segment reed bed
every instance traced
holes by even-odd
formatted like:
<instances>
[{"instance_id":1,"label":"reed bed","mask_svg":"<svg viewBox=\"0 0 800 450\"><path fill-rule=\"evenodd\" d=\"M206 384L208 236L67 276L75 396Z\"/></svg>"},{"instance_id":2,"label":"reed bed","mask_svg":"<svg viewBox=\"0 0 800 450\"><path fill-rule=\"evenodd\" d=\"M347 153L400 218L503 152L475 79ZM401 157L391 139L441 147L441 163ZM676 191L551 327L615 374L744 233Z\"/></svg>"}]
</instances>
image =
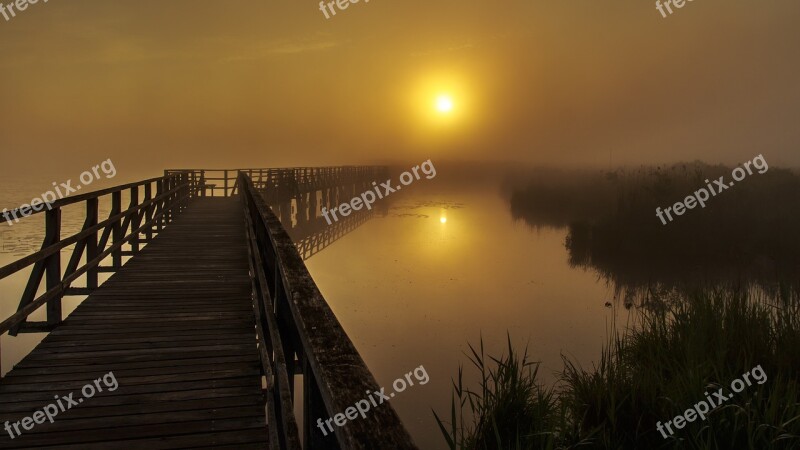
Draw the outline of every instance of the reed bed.
<instances>
[{"instance_id":1,"label":"reed bed","mask_svg":"<svg viewBox=\"0 0 800 450\"><path fill-rule=\"evenodd\" d=\"M776 297L756 297L748 290L710 289L695 292L679 302L663 302L660 308L636 308L636 327L614 327L596 364L587 369L564 357L564 367L555 386L544 386L537 381L539 366L531 362L526 348L521 353L512 348L510 337L506 353L498 357L485 356L482 340L477 349L470 345L470 364L481 376L477 388L463 385L463 367L453 382L453 401L447 418L433 412L450 449L490 450L509 449L800 449L800 294L786 287ZM704 394L725 386L727 393L731 382L758 365L768 375L765 384L754 384L710 412L706 420L696 420L666 439L656 429L656 421L666 422L705 398Z\"/></svg>"}]
</instances>

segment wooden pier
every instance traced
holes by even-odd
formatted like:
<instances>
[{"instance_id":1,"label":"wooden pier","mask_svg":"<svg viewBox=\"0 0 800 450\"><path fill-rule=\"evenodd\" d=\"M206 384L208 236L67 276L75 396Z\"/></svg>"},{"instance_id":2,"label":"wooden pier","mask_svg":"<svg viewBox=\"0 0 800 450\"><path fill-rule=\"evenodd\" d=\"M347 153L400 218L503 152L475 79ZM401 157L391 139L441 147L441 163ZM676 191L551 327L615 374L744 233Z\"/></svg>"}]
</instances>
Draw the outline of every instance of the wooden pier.
<instances>
[{"instance_id":1,"label":"wooden pier","mask_svg":"<svg viewBox=\"0 0 800 450\"><path fill-rule=\"evenodd\" d=\"M326 169L270 169L225 171L222 195L217 197L206 171L168 171L164 177L61 200L45 211L46 230L41 251L0 269L0 279L29 268L30 276L17 313L0 323L0 333L48 333L41 343L0 380L0 424L16 425L22 434L13 439L0 428L0 448L150 449L171 448L228 448L333 449L416 448L393 409L387 404L325 437L314 424L344 411L364 397L366 391L380 388L313 282L294 243L267 202L285 201L286 195L326 198L324 190L333 186L331 202L371 180L374 169L337 170ZM86 219L83 228L73 236L61 237L60 208L85 202ZM52 423L34 413L71 394L82 402L57 414ZM66 319L62 320L60 301L66 295L89 295ZM111 207L108 219L98 221L98 201L108 195ZM313 172L348 175L338 180L345 190L337 189L335 177L318 177L322 187L314 185ZM28 322L28 316L42 307L48 312L46 322ZM86 398L81 390L88 383L103 391ZM72 251L64 270L61 266L61 251ZM105 283L98 284L98 273L114 272ZM314 208L304 210L306 220L317 219ZM105 383L111 372L117 388L112 391ZM122 192L130 204L122 211ZM44 423L21 422L25 416ZM296 408L302 411L302 422L295 417ZM302 393L294 387L302 382Z\"/></svg>"}]
</instances>

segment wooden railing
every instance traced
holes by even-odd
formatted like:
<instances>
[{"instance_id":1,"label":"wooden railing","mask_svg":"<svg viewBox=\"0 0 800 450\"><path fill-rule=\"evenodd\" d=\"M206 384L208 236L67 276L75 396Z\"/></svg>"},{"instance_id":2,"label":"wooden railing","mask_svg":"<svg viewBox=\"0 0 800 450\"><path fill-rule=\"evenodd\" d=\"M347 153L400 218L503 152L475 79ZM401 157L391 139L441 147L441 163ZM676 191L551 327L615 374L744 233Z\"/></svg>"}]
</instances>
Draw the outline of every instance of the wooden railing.
<instances>
[{"instance_id":1,"label":"wooden railing","mask_svg":"<svg viewBox=\"0 0 800 450\"><path fill-rule=\"evenodd\" d=\"M235 183L240 169L169 169L164 171L164 177L178 174L188 177L197 195L202 197L213 196L229 197L236 193L236 188ZM257 169L260 170L269 170L267 169Z\"/></svg>"},{"instance_id":2,"label":"wooden railing","mask_svg":"<svg viewBox=\"0 0 800 450\"><path fill-rule=\"evenodd\" d=\"M98 287L98 274L102 272L114 272L122 266L124 256L131 256L139 252L141 245L147 243L187 205L189 198L198 192L187 174L176 174L56 200L32 214L45 213L45 236L40 250L0 268L0 281L28 267L33 266L21 297L17 312L0 323L0 336L6 332L14 336L21 332L49 332L62 322L61 298L68 295L87 295ZM85 219L80 231L68 237L62 237L62 208L85 202ZM107 219L98 222L100 198L110 198L111 209ZM28 322L28 316L46 304L46 322ZM62 272L61 259L62 250L75 245L66 267ZM122 194L125 190L129 193L130 202L126 210L122 209ZM85 274L85 287L73 287L74 283ZM99 265L110 255L110 266ZM44 293L37 296L44 278ZM129 250L122 249L128 243Z\"/></svg>"},{"instance_id":3,"label":"wooden railing","mask_svg":"<svg viewBox=\"0 0 800 450\"><path fill-rule=\"evenodd\" d=\"M255 187L259 190L269 189L275 191L295 193L345 185L350 182L367 180L381 182L385 180L387 173L385 167L375 166L339 166L335 167L258 168L228 169L170 169L165 171L165 177L174 174L186 174L198 191L198 195L205 196L220 196L227 197L238 193L238 173L244 173L251 179Z\"/></svg>"},{"instance_id":4,"label":"wooden railing","mask_svg":"<svg viewBox=\"0 0 800 450\"><path fill-rule=\"evenodd\" d=\"M308 191L381 175L381 168L341 168L246 169L239 171L236 179L231 178L231 170L221 170L222 176L212 176L212 170L168 171L161 177L67 198L51 203L45 213L45 237L40 251L0 268L0 281L33 265L16 313L0 323L0 333L49 332L62 322L61 301L65 295L88 295L98 287L98 273L115 271L122 267L124 257L134 255L188 205L191 197L221 194L225 196L239 195L243 204L257 336L263 374L266 379L268 428L270 449L299 449L303 447L311 449L415 449L410 436L391 405L383 404L369 411L366 419L355 420L325 436L316 425L318 419L325 420L343 412L380 388L353 344L314 283L296 247L265 199L265 195L288 186ZM84 202L86 218L80 231L68 237L61 237L61 208ZM294 415L294 378L297 373L303 374L302 431ZM100 198L110 198L111 208L107 219L99 221ZM47 321L31 323L27 317L46 304ZM61 252L75 245L64 271L61 266ZM129 206L122 210L122 194L129 191ZM86 287L72 286L84 275ZM222 181L222 186L210 186L209 181ZM44 292L37 296L44 278ZM109 258L110 266L100 265Z\"/></svg>"},{"instance_id":5,"label":"wooden railing","mask_svg":"<svg viewBox=\"0 0 800 450\"><path fill-rule=\"evenodd\" d=\"M367 418L351 421L325 436L316 425L318 419L326 420L354 405L370 392L379 390L378 384L315 284L294 244L246 172L240 172L237 183L244 207L259 345L261 352L263 371L267 379L268 414L271 448L300 449L299 429L294 414L294 374L299 371L303 376L304 447L311 449L411 449L416 448L393 408L387 403L369 411Z\"/></svg>"}]
</instances>

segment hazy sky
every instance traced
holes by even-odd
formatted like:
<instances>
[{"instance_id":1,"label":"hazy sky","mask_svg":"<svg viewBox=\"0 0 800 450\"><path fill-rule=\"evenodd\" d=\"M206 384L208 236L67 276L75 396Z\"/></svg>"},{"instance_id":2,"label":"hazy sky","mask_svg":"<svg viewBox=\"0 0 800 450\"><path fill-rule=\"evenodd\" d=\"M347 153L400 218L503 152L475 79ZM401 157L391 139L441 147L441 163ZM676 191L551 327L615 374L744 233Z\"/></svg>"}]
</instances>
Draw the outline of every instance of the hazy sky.
<instances>
[{"instance_id":1,"label":"hazy sky","mask_svg":"<svg viewBox=\"0 0 800 450\"><path fill-rule=\"evenodd\" d=\"M98 0L52 0L32 5L9 22L0 17L0 161L4 170L17 172L41 166L81 170L109 157L120 167L160 170L166 167L223 167L313 165L456 159L595 164L656 162L697 159L738 163L763 152L772 163L800 165L800 71L800 3L794 1L744 2L696 0L664 19L649 1L547 1L363 0L327 20L314 1ZM451 94L455 109L448 116L436 116L432 104L439 93Z\"/></svg>"}]
</instances>

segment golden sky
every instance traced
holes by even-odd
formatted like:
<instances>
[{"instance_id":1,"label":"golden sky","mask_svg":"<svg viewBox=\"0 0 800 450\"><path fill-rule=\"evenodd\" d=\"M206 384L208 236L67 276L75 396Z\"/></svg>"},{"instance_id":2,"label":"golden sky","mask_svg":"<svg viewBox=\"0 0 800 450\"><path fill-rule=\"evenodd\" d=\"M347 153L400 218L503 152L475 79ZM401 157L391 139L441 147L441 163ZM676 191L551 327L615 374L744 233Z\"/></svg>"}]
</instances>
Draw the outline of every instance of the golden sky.
<instances>
[{"instance_id":1,"label":"golden sky","mask_svg":"<svg viewBox=\"0 0 800 450\"><path fill-rule=\"evenodd\" d=\"M7 170L24 171L43 164L79 170L110 157L120 166L157 170L170 166L220 167L314 165L455 159L594 164L656 162L699 159L737 163L763 152L772 163L799 165L800 111L800 26L800 3L786 0L767 2L730 2L696 0L664 19L650 2L509 0L502 2L391 0L362 1L326 20L314 1L96 0L38 2L8 22L0 18L0 164ZM450 93L455 108L447 117L432 112L437 93Z\"/></svg>"}]
</instances>

